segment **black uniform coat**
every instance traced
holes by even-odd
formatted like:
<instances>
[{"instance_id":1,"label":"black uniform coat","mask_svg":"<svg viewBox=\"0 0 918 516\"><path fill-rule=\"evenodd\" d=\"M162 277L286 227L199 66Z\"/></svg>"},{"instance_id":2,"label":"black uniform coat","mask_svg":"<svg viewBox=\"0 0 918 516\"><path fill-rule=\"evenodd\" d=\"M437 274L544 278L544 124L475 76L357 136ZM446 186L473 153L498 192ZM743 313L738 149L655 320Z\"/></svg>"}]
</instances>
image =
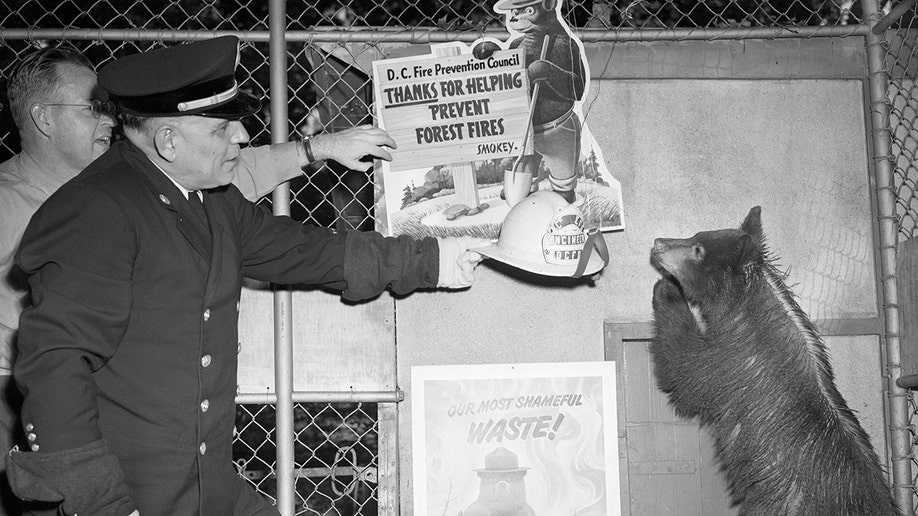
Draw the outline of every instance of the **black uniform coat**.
<instances>
[{"instance_id":1,"label":"black uniform coat","mask_svg":"<svg viewBox=\"0 0 918 516\"><path fill-rule=\"evenodd\" d=\"M27 458L65 452L102 440L118 458L131 497L143 516L255 514L264 505L237 475L231 460L237 361L237 319L242 276L279 283L308 283L340 289L349 300L371 297L388 287L398 293L437 285L438 249L435 239L383 238L374 232L338 234L273 215L244 199L233 185L205 192L204 201L211 229L193 213L183 193L137 148L126 141L119 143L51 197L34 216L22 240L17 262L30 276L33 304L22 316L14 376L24 395L22 420L38 452L17 454ZM111 490L91 475L68 481L86 493ZM115 500L109 507L128 507Z\"/></svg>"}]
</instances>

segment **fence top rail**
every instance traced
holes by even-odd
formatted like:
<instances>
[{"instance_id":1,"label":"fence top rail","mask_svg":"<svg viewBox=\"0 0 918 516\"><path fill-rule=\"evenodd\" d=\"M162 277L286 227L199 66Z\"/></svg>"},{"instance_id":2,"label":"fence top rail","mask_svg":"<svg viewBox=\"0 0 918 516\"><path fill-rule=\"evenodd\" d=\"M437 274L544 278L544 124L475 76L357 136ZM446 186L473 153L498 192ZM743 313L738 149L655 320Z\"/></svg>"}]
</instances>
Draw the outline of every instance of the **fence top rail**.
<instances>
[{"instance_id":1,"label":"fence top rail","mask_svg":"<svg viewBox=\"0 0 918 516\"><path fill-rule=\"evenodd\" d=\"M372 403L396 403L404 401L404 392L400 390L392 391L296 391L292 393L292 401L297 403L304 402L341 403L363 402ZM277 402L277 394L272 392L264 393L237 393L235 400L237 404L273 404Z\"/></svg>"},{"instance_id":2,"label":"fence top rail","mask_svg":"<svg viewBox=\"0 0 918 516\"><path fill-rule=\"evenodd\" d=\"M583 42L717 40L732 39L773 39L863 36L870 30L869 26L860 24L816 27L762 27L669 29L617 30L586 28L574 31ZM234 35L246 42L267 42L270 38L269 31L148 30L137 29L21 28L0 28L0 40L29 40L52 39L83 40L170 41L187 41L226 35ZM414 43L418 44L457 41L470 42L483 37L506 39L507 32L502 30L470 31L447 31L432 29L404 29L379 27L375 28L364 28L358 31L337 29L291 30L285 31L285 40L293 42L336 43Z\"/></svg>"}]
</instances>

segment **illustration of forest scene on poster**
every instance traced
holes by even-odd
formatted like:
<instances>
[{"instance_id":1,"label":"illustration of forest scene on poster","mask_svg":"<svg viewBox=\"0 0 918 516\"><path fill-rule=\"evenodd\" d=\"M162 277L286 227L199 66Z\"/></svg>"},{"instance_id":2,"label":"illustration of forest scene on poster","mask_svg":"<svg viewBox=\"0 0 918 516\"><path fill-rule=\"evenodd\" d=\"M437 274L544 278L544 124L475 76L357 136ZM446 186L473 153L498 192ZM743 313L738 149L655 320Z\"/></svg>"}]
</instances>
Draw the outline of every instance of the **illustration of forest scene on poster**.
<instances>
[{"instance_id":1,"label":"illustration of forest scene on poster","mask_svg":"<svg viewBox=\"0 0 918 516\"><path fill-rule=\"evenodd\" d=\"M422 366L412 368L412 440L415 515L468 516L494 514L620 515L619 473L614 362L583 362L577 363L449 366ZM514 506L517 512L505 512Z\"/></svg>"}]
</instances>

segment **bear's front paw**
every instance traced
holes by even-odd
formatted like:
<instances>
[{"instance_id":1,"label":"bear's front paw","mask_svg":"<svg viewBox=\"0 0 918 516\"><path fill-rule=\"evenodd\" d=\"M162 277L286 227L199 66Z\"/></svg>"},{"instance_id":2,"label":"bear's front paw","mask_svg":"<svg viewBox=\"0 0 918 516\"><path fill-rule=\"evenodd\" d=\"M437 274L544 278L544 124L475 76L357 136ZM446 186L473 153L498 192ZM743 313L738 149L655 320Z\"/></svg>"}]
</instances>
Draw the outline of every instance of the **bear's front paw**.
<instances>
[{"instance_id":1,"label":"bear's front paw","mask_svg":"<svg viewBox=\"0 0 918 516\"><path fill-rule=\"evenodd\" d=\"M485 59L491 56L494 52L499 51L501 47L497 44L491 41L486 40L479 43L474 46L472 52L474 57L478 59Z\"/></svg>"},{"instance_id":2,"label":"bear's front paw","mask_svg":"<svg viewBox=\"0 0 918 516\"><path fill-rule=\"evenodd\" d=\"M530 81L533 82L542 81L550 79L554 70L559 69L556 65L546 60L536 60L528 65L527 70Z\"/></svg>"},{"instance_id":3,"label":"bear's front paw","mask_svg":"<svg viewBox=\"0 0 918 516\"><path fill-rule=\"evenodd\" d=\"M671 278L663 277L654 285L653 294L653 309L657 310L664 306L672 305L677 303L684 305L686 301L679 287Z\"/></svg>"}]
</instances>

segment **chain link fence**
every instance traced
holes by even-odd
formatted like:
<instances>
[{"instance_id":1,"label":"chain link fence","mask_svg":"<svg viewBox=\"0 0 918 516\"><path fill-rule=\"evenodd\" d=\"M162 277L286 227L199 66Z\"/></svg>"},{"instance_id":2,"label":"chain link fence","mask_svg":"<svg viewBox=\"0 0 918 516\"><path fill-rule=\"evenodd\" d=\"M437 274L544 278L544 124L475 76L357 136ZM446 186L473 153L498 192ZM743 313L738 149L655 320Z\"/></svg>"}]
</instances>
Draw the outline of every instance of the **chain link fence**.
<instances>
[{"instance_id":1,"label":"chain link fence","mask_svg":"<svg viewBox=\"0 0 918 516\"><path fill-rule=\"evenodd\" d=\"M902 240L918 236L918 130L915 126L918 115L918 91L916 91L915 77L917 72L915 58L917 49L915 38L909 35L918 28L911 26L918 23L912 16L905 16L898 21L900 26L888 31L884 46L887 58L887 62L890 117L890 134L892 141L891 159L894 165L894 181L897 212L898 237Z\"/></svg>"},{"instance_id":2,"label":"chain link fence","mask_svg":"<svg viewBox=\"0 0 918 516\"><path fill-rule=\"evenodd\" d=\"M378 435L376 405L357 403L299 403L294 406L295 458L296 498L297 514L314 515L362 515L377 514L378 455ZM276 417L274 405L237 405L236 428L234 438L233 457L240 475L252 482L260 492L274 499L276 495L275 468L276 448L275 443Z\"/></svg>"},{"instance_id":3,"label":"chain link fence","mask_svg":"<svg viewBox=\"0 0 918 516\"><path fill-rule=\"evenodd\" d=\"M497 0L340 0L286 3L287 93L287 138L295 139L322 131L332 132L372 121L372 92L368 64L382 54L383 46L455 40L470 41L489 34L504 39L503 17L492 9ZM94 1L2 0L0 4L0 162L19 151L18 139L5 99L6 79L15 63L31 49L64 41L81 49L97 67L120 56L219 33L237 33L243 41L241 66L242 88L266 98L272 80L269 69L269 3L249 0L98 0ZM562 14L583 41L632 41L865 36L865 21L889 11L892 5L871 0L562 0ZM380 465L379 403L298 402L294 406L296 515L370 515L383 511L377 482ZM916 169L918 98L913 78L915 73L914 9L909 10L886 35L884 43L888 89L898 236L913 237L918 225L918 173ZM378 192L371 173L349 170L330 162L312 165L290 183L290 216L304 223L337 228L374 229L376 219L373 209ZM237 407L234 460L240 473L273 500L278 490L277 477L276 405L244 403ZM254 144L270 144L271 106L266 102L261 112L245 121ZM900 425L912 431L917 403L909 397L908 423ZM914 493L914 480L908 479L908 489ZM271 197L258 201L270 206Z\"/></svg>"}]
</instances>

